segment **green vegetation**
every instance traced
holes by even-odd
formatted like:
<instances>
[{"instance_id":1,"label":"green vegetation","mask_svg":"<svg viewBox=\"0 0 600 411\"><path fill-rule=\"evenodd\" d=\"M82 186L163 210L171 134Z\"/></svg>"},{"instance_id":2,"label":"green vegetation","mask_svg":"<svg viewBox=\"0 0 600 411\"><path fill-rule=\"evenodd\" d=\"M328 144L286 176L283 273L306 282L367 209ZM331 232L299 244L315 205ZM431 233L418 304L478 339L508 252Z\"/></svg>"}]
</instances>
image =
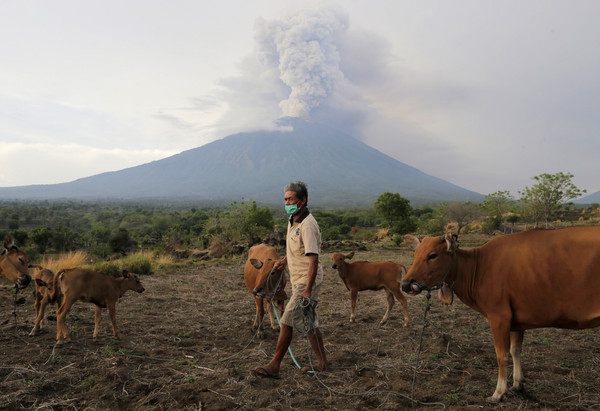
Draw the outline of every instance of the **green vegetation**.
<instances>
[{"instance_id":1,"label":"green vegetation","mask_svg":"<svg viewBox=\"0 0 600 411\"><path fill-rule=\"evenodd\" d=\"M179 204L136 202L14 201L0 201L0 238L11 233L20 247L24 248L31 261L46 262L53 256L82 250L89 258L91 266L104 272L116 274L124 269L141 274L151 274L154 268L175 263L176 259L185 258L195 264L204 260L243 255L251 245L264 240L283 248L287 226L287 218L282 207L274 210L259 206L256 201L243 198L226 206L197 208L193 203ZM541 174L535 177L536 184L523 190L520 199L515 200L508 191L497 191L487 196L482 204L452 202L428 205L415 208L399 193L386 192L380 195L371 208L327 209L311 209L321 228L323 241L327 242L348 240L367 243L388 239L392 244L401 245L405 233L440 235L448 231L459 233L481 232L488 234L508 224L521 230L544 221L547 227L557 227L576 224L598 224L600 220L598 204L577 208L568 202L586 191L577 188L572 182L573 175L568 173Z\"/></svg>"}]
</instances>

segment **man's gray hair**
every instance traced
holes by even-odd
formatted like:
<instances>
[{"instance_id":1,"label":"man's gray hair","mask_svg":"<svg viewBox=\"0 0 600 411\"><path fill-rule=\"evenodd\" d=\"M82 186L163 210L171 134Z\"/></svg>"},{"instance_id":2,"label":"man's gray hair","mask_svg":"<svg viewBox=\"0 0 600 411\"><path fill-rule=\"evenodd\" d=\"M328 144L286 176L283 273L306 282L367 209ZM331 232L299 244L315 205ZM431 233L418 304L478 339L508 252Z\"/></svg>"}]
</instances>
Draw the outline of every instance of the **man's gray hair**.
<instances>
[{"instance_id":1,"label":"man's gray hair","mask_svg":"<svg viewBox=\"0 0 600 411\"><path fill-rule=\"evenodd\" d=\"M301 181L297 181L289 184L284 187L284 191L293 191L296 193L296 197L300 200L302 200L306 199L306 204L308 200L308 192L306 183L305 183Z\"/></svg>"}]
</instances>

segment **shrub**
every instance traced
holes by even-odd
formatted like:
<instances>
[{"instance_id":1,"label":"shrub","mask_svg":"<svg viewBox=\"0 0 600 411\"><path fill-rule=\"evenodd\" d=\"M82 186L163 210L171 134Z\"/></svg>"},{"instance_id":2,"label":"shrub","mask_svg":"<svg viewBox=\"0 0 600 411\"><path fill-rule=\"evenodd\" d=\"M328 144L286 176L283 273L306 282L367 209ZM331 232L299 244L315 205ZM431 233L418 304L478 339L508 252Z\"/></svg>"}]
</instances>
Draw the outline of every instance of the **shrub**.
<instances>
[{"instance_id":1,"label":"shrub","mask_svg":"<svg viewBox=\"0 0 600 411\"><path fill-rule=\"evenodd\" d=\"M152 274L152 264L150 260L146 257L142 255L134 255L121 260L122 269L141 275Z\"/></svg>"},{"instance_id":2,"label":"shrub","mask_svg":"<svg viewBox=\"0 0 600 411\"><path fill-rule=\"evenodd\" d=\"M93 269L114 277L121 277L121 270L118 261L102 261L94 264Z\"/></svg>"}]
</instances>

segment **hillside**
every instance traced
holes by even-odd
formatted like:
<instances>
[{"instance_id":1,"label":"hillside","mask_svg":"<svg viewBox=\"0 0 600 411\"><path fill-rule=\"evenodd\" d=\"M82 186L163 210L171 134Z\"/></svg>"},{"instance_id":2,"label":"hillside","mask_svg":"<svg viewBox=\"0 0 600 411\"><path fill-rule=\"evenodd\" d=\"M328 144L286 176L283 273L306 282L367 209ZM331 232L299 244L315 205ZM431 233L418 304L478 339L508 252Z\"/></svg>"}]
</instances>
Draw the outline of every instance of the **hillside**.
<instances>
[{"instance_id":1,"label":"hillside","mask_svg":"<svg viewBox=\"0 0 600 411\"><path fill-rule=\"evenodd\" d=\"M293 131L261 131L236 134L161 160L122 170L104 173L61 184L0 188L0 196L5 199L76 199L91 200L114 199L187 199L232 201L244 197L267 203L280 202L284 184L294 180L302 180L308 184L312 202L345 205L372 205L375 198L384 191L397 192L414 202L465 201L481 201L483 196L422 172L390 157L348 135L319 124L310 123L294 118L280 120L291 127Z\"/></svg>"}]
</instances>

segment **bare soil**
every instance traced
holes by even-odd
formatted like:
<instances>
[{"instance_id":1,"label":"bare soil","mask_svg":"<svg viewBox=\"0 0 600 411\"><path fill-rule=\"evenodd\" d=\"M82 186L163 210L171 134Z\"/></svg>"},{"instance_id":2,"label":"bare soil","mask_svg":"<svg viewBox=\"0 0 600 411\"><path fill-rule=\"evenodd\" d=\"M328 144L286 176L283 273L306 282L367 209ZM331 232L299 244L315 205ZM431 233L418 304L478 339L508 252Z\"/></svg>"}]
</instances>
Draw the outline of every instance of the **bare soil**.
<instances>
[{"instance_id":1,"label":"bare soil","mask_svg":"<svg viewBox=\"0 0 600 411\"><path fill-rule=\"evenodd\" d=\"M46 311L50 318L39 336L27 336L35 321L31 287L19 294L26 302L16 306L16 320L12 317L13 299L11 286L3 280L0 298L0 409L137 409L141 410L320 409L346 410L355 409L593 409L600 409L600 330L573 331L553 329L533 330L526 333L523 353L526 382L523 392L509 392L499 404L485 402L495 388L497 369L494 348L486 319L457 300L448 308L433 296L425 330L423 326L426 295L408 296L411 325L405 329L399 304L395 305L389 323L379 326L386 305L384 292L363 292L359 294L356 323L349 323L349 294L324 254L325 278L318 309L327 352L333 370L316 375L301 374L288 355L284 360L279 381L252 376L250 369L270 361L278 333L267 326L264 340L256 339L251 329L255 302L243 283L243 261L214 263L195 267L155 273L142 279L147 291L141 294L128 292L117 305L117 320L122 340L113 340L108 315L104 314L99 342L92 342L93 306L77 302L67 320L73 342L55 347L55 319L53 306ZM390 260L410 264L413 256L406 248L358 252L354 260ZM311 361L305 338L296 333L291 348L300 365L307 365Z\"/></svg>"}]
</instances>

